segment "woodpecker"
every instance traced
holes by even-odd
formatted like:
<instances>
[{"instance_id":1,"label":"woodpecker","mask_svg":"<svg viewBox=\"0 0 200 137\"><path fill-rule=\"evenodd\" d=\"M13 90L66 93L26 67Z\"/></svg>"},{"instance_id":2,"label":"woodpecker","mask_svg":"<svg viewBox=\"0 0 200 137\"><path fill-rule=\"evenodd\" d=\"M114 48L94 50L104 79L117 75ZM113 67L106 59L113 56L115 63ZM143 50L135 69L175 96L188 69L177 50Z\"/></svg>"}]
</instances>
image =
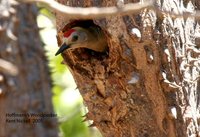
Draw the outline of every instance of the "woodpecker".
<instances>
[{"instance_id":1,"label":"woodpecker","mask_svg":"<svg viewBox=\"0 0 200 137\"><path fill-rule=\"evenodd\" d=\"M96 26L94 26L87 28L80 27L76 26L78 27L74 27L64 32L61 39L62 39L62 44L58 51L57 51L55 55L57 56L58 55L66 50L71 49L81 48L85 48L90 49L97 52L102 52L106 51L107 47L107 42L104 34L100 28Z\"/></svg>"}]
</instances>

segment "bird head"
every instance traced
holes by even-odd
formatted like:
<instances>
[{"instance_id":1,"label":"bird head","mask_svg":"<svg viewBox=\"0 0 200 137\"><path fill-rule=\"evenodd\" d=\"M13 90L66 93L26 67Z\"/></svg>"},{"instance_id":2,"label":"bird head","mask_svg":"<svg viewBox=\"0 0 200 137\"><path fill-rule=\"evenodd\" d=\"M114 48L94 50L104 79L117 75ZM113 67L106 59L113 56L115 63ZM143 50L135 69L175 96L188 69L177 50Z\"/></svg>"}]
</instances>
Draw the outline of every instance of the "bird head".
<instances>
[{"instance_id":1,"label":"bird head","mask_svg":"<svg viewBox=\"0 0 200 137\"><path fill-rule=\"evenodd\" d=\"M63 33L62 40L63 42L61 46L58 51L57 51L55 55L57 55L63 52L68 49L73 49L82 47L86 47L87 49L87 44L89 32L86 29L78 27L73 27L75 28L72 28Z\"/></svg>"}]
</instances>

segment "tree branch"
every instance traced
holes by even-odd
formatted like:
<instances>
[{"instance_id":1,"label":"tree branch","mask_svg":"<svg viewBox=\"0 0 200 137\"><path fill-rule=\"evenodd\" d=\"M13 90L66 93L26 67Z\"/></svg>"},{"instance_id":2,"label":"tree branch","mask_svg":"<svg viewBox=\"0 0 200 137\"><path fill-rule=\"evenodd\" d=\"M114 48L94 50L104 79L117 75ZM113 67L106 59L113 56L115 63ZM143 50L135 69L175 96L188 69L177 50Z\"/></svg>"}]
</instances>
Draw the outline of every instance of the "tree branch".
<instances>
[{"instance_id":1,"label":"tree branch","mask_svg":"<svg viewBox=\"0 0 200 137\"><path fill-rule=\"evenodd\" d=\"M57 12L63 13L64 14L68 17L72 19L87 19L102 18L108 16L117 15L122 14L122 15L139 12L141 9L148 8L152 8L154 4L153 4L155 0L144 1L146 2L144 3L139 3L141 2L136 3L132 3L123 5L119 7L111 6L113 7L90 7L86 8L76 7L72 7L61 4L54 0L18 0L16 1L28 3L36 2L47 5L49 8Z\"/></svg>"},{"instance_id":2,"label":"tree branch","mask_svg":"<svg viewBox=\"0 0 200 137\"><path fill-rule=\"evenodd\" d=\"M13 76L16 76L18 73L18 68L16 66L9 62L3 59L0 59L0 71L4 72L5 73L9 74Z\"/></svg>"},{"instance_id":3,"label":"tree branch","mask_svg":"<svg viewBox=\"0 0 200 137\"><path fill-rule=\"evenodd\" d=\"M185 18L189 17L193 17L200 18L200 11L198 10L193 13L187 12L180 13L176 13L169 11L162 10L158 8L155 4L155 0L146 0L145 2L141 3L142 2L135 3L123 4L119 6L103 7L88 7L84 8L80 7L72 7L61 4L54 0L18 0L16 1L27 3L32 3L34 2L46 5L53 11L62 13L66 16L72 19L92 19L103 18L108 16L119 15L125 15L133 13L137 13L141 11L143 9L147 8L157 11L155 12L159 15L167 14L174 18L181 17Z\"/></svg>"}]
</instances>

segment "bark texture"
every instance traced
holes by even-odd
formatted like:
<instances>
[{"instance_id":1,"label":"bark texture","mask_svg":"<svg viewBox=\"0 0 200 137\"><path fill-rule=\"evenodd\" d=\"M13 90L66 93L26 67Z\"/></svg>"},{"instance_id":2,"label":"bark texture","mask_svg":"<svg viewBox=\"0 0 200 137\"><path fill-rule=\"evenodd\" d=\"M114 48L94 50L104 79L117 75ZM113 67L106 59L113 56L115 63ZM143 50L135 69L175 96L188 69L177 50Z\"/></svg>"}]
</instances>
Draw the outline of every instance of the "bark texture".
<instances>
[{"instance_id":1,"label":"bark texture","mask_svg":"<svg viewBox=\"0 0 200 137\"><path fill-rule=\"evenodd\" d=\"M0 74L0 137L15 137L19 136L28 137L57 137L56 118L51 118L43 117L41 122L39 116L31 117L27 117L24 114L39 114L43 113L46 114L53 113L53 110L50 98L51 98L51 82L47 62L42 45L39 37L39 33L36 21L36 17L38 12L36 6L27 4L19 4L13 0L0 0L0 58L15 65L18 70L18 74L16 75L9 70L1 69ZM2 69L4 64L0 63ZM31 122L22 122L25 120L29 121ZM20 116L15 114L23 114ZM35 121L37 123L31 123Z\"/></svg>"},{"instance_id":2,"label":"bark texture","mask_svg":"<svg viewBox=\"0 0 200 137\"><path fill-rule=\"evenodd\" d=\"M113 16L98 20L93 20L95 24L99 25L106 33L109 49L108 56L97 54L91 54L83 49L78 49L66 52L63 55L64 61L69 67L74 77L81 94L84 100L85 104L89 111L86 116L86 118L93 121L93 125L97 127L104 137L179 137L200 136L199 119L200 115L199 111L200 107L199 103L200 83L199 77L200 69L200 54L199 45L200 29L198 23L193 16L186 19L180 18L173 18L168 15L162 14L158 14L151 10L146 9L136 16L135 14L124 16ZM176 12L181 12L186 9L189 12L193 12L196 5L199 9L199 0L188 1L184 0L174 1L169 0L159 1L157 3L160 9ZM59 0L59 2L68 5L78 7L78 6L85 7L97 6L99 7L114 6L117 2L114 0L105 1L107 0ZM56 13L57 23L57 28L60 32L64 26L71 21L63 15ZM125 0L125 3L137 2L133 0ZM140 39L137 30L141 33L142 37ZM57 42L60 43L59 37Z\"/></svg>"}]
</instances>

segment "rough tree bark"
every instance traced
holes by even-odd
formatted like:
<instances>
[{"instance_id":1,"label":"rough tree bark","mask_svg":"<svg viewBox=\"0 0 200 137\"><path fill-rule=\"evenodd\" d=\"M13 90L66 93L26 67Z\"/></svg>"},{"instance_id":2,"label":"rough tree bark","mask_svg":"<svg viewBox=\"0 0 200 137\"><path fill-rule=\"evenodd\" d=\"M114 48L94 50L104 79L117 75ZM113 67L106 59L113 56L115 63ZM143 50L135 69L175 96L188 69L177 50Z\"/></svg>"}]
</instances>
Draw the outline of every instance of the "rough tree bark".
<instances>
[{"instance_id":1,"label":"rough tree bark","mask_svg":"<svg viewBox=\"0 0 200 137\"><path fill-rule=\"evenodd\" d=\"M77 49L63 53L64 62L69 66L75 80L82 96L85 104L89 111L86 116L86 119L93 120L93 124L99 129L103 136L108 137L175 137L200 136L200 115L199 111L200 85L199 75L200 71L200 55L199 44L200 30L198 21L193 17L189 17L185 19L181 18L173 18L168 15L162 14L158 14L151 10L146 9L139 14L135 14L124 16L117 16L107 17L103 19L93 20L95 24L99 25L106 33L109 49L108 56L90 54L87 50ZM181 12L185 10L192 13L197 6L199 10L200 4L198 0L189 1L185 0L179 0L175 1L167 0L157 0L157 6L162 9L173 12ZM60 3L78 7L89 7L93 6L104 7L116 5L116 0L58 0ZM62 30L66 24L72 21L60 13L56 13L58 31ZM142 35L139 39L136 30L139 30ZM135 0L125 0L125 3L136 2Z\"/></svg>"},{"instance_id":2,"label":"rough tree bark","mask_svg":"<svg viewBox=\"0 0 200 137\"><path fill-rule=\"evenodd\" d=\"M47 62L41 42L39 37L39 33L36 21L36 17L38 12L36 6L28 4L18 4L13 0L0 0L0 66L0 127L0 137L11 137L15 136L32 137L55 137L57 136L56 119L57 118L45 117L40 121L41 116L37 116L31 117L27 115L44 113L45 114L53 113L53 110L50 98L51 98L51 82ZM18 75L16 72L16 67L18 70Z\"/></svg>"}]
</instances>

